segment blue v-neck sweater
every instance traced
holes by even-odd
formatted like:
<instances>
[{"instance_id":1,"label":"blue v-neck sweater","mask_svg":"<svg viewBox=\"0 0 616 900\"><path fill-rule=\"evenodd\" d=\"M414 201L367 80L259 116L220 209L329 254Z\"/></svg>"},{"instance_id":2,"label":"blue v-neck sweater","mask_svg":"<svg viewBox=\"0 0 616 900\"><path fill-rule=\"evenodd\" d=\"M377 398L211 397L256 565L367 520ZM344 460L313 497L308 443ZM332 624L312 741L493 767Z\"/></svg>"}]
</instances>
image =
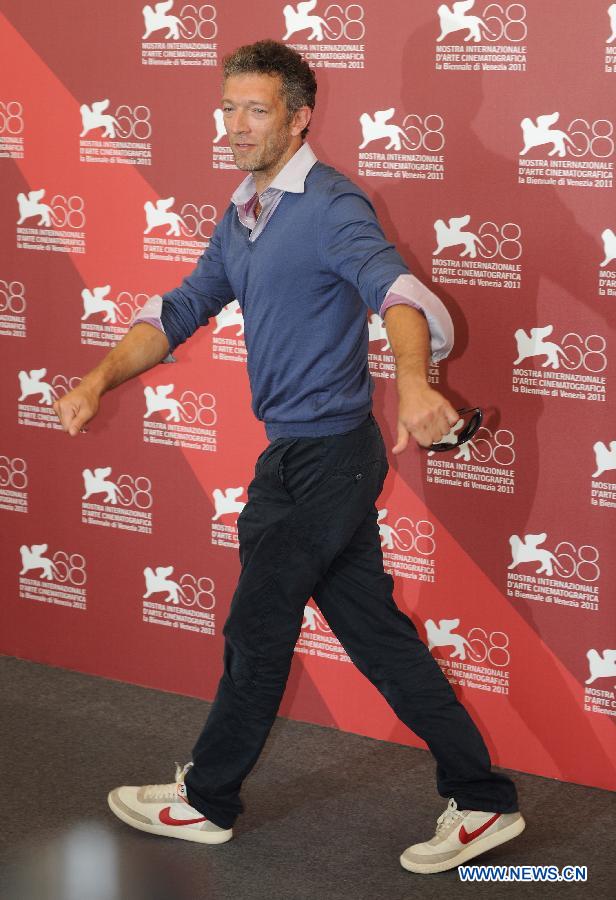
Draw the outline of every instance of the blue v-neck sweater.
<instances>
[{"instance_id":1,"label":"blue v-neck sweater","mask_svg":"<svg viewBox=\"0 0 616 900\"><path fill-rule=\"evenodd\" d=\"M344 432L358 426L370 412L374 383L368 369L368 333L366 307L377 313L391 284L408 269L392 244L385 239L373 207L363 191L335 169L317 161L306 177L304 194L286 192L263 231L254 242L249 242L249 230L240 223L235 206L231 203L194 271L176 288L163 296L161 320L172 351L236 297L243 313L253 413L265 424L267 437L319 436Z\"/></svg>"}]
</instances>

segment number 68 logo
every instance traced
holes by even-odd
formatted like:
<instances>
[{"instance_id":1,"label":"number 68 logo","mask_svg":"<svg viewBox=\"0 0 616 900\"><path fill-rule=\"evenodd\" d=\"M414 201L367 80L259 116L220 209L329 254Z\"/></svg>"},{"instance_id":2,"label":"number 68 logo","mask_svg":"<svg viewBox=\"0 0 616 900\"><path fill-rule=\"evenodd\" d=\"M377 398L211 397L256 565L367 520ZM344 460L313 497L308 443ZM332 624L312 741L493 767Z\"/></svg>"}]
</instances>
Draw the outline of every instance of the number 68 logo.
<instances>
[{"instance_id":1,"label":"number 68 logo","mask_svg":"<svg viewBox=\"0 0 616 900\"><path fill-rule=\"evenodd\" d=\"M386 524L384 520L388 513L388 509L380 509L378 515L378 519L382 549L397 549L403 552L414 552L422 556L429 557L433 555L436 549L435 534L435 527L433 523L427 520L418 520L415 524L409 517L403 516L397 519L395 525Z\"/></svg>"},{"instance_id":2,"label":"number 68 logo","mask_svg":"<svg viewBox=\"0 0 616 900\"><path fill-rule=\"evenodd\" d=\"M16 315L22 315L26 310L26 306L25 287L23 283L16 281L8 282L0 278L0 313L7 312Z\"/></svg>"},{"instance_id":3,"label":"number 68 logo","mask_svg":"<svg viewBox=\"0 0 616 900\"><path fill-rule=\"evenodd\" d=\"M582 118L575 118L569 125L567 131L573 144L573 149L570 150L572 156L581 157L589 154L595 158L604 159L614 154L613 126L612 122L606 119L600 119L590 122Z\"/></svg>"},{"instance_id":4,"label":"number 68 logo","mask_svg":"<svg viewBox=\"0 0 616 900\"><path fill-rule=\"evenodd\" d=\"M80 554L69 554L63 551L58 551L52 556L55 581L62 583L69 583L74 586L81 587L86 584L87 579L85 558Z\"/></svg>"},{"instance_id":5,"label":"number 68 logo","mask_svg":"<svg viewBox=\"0 0 616 900\"><path fill-rule=\"evenodd\" d=\"M217 12L214 6L210 4L204 4L199 6L192 4L186 4L181 8L179 17L180 21L180 29L181 35L184 40L191 40L195 38L206 41L212 40L218 35Z\"/></svg>"},{"instance_id":6,"label":"number 68 logo","mask_svg":"<svg viewBox=\"0 0 616 900\"><path fill-rule=\"evenodd\" d=\"M83 228L86 223L85 208L85 201L81 196L77 195L66 196L58 194L52 198L50 205L52 210L52 220L55 227L60 228L69 228L79 230Z\"/></svg>"},{"instance_id":7,"label":"number 68 logo","mask_svg":"<svg viewBox=\"0 0 616 900\"><path fill-rule=\"evenodd\" d=\"M364 8L358 4L350 4L344 7L339 4L331 4L326 9L324 15L325 26L324 35L327 40L335 42L343 39L350 42L358 42L364 39L366 31L364 19L365 15Z\"/></svg>"},{"instance_id":8,"label":"number 68 logo","mask_svg":"<svg viewBox=\"0 0 616 900\"><path fill-rule=\"evenodd\" d=\"M471 459L483 463L493 462L497 465L511 467L515 462L514 435L509 429L498 429L493 432L485 426L481 426L471 440L461 446L456 458L464 458L467 462Z\"/></svg>"},{"instance_id":9,"label":"number 68 logo","mask_svg":"<svg viewBox=\"0 0 616 900\"><path fill-rule=\"evenodd\" d=\"M502 40L512 43L517 43L526 40L528 32L526 20L526 7L520 3L514 3L504 6L497 3L491 3L485 7L481 17L488 31L484 38L488 42L495 43Z\"/></svg>"},{"instance_id":10,"label":"number 68 logo","mask_svg":"<svg viewBox=\"0 0 616 900\"><path fill-rule=\"evenodd\" d=\"M468 633L467 637L471 650L471 657L474 663L488 663L495 667L504 668L510 664L509 637L504 632L498 631L486 632L482 627L472 627Z\"/></svg>"},{"instance_id":11,"label":"number 68 logo","mask_svg":"<svg viewBox=\"0 0 616 900\"><path fill-rule=\"evenodd\" d=\"M27 465L25 459L17 457L12 459L2 455L0 457L0 488L7 488L15 490L25 490L28 486Z\"/></svg>"},{"instance_id":12,"label":"number 68 logo","mask_svg":"<svg viewBox=\"0 0 616 900\"><path fill-rule=\"evenodd\" d=\"M152 127L150 119L151 115L151 111L149 107L143 105L139 105L132 108L127 105L120 105L114 114L118 124L117 136L123 139L148 140L152 134Z\"/></svg>"},{"instance_id":13,"label":"number 68 logo","mask_svg":"<svg viewBox=\"0 0 616 900\"><path fill-rule=\"evenodd\" d=\"M23 107L21 103L17 101L0 101L0 135L6 134L13 136L20 135L24 130Z\"/></svg>"}]
</instances>

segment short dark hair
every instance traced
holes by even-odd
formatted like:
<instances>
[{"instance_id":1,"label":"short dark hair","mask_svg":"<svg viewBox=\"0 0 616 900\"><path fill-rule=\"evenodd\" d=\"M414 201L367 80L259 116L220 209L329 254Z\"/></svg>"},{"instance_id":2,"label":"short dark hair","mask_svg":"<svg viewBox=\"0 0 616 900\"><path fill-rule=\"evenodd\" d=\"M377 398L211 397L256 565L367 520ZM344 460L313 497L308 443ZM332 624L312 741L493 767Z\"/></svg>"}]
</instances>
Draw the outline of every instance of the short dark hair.
<instances>
[{"instance_id":1,"label":"short dark hair","mask_svg":"<svg viewBox=\"0 0 616 900\"><path fill-rule=\"evenodd\" d=\"M281 90L290 118L301 106L307 106L314 111L317 87L316 78L307 61L295 50L280 42L272 40L262 40L252 44L242 46L223 57L223 74L225 79L234 75L254 73L279 75L281 79ZM305 127L301 134L302 140L307 135L309 128Z\"/></svg>"}]
</instances>

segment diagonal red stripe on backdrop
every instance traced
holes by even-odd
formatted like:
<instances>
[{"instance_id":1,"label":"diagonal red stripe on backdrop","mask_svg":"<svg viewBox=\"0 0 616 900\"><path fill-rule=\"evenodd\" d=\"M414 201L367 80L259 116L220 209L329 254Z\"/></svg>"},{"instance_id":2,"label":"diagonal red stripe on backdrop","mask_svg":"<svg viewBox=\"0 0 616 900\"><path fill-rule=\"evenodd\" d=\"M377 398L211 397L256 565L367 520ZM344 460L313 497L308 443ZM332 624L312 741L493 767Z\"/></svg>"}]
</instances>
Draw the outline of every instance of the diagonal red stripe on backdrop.
<instances>
[{"instance_id":1,"label":"diagonal red stripe on backdrop","mask_svg":"<svg viewBox=\"0 0 616 900\"><path fill-rule=\"evenodd\" d=\"M39 55L0 12L0 33L4 70L2 99L18 99L24 104L26 121L25 159L14 161L31 189L47 188L46 202L57 191L80 195L85 198L88 215L86 230L87 253L83 254L64 254L64 261L70 261L86 287L106 283L139 284L142 291L160 292L161 267L167 279L170 271L179 278L190 267L166 263L154 264L143 261L143 205L146 200L156 201L160 197L138 168L130 165L89 165L79 163L79 135L82 127L79 107L82 101L92 102L92 97L76 99ZM177 448L201 485L207 464L197 453ZM136 379L142 384L150 383L153 370ZM333 721L333 714L328 710L324 712L329 721ZM318 682L314 682L313 693L319 694ZM175 366L173 378L182 379ZM14 199L14 214L17 221L17 203ZM91 358L92 348L83 355ZM27 259L27 251L19 251ZM314 680L307 672L305 677Z\"/></svg>"},{"instance_id":2,"label":"diagonal red stripe on backdrop","mask_svg":"<svg viewBox=\"0 0 616 900\"><path fill-rule=\"evenodd\" d=\"M456 596L461 584L473 585L478 620L497 609L500 623L524 639L526 652L526 681L513 689L509 699L510 722L493 703L502 703L502 697L482 696L482 712L489 712L491 741L501 749L502 764L523 766L533 772L541 759L541 773L576 780L608 786L614 770L606 751L612 736L612 723L605 717L585 715L579 698L583 688L497 589L442 524L438 522L441 553L452 563L439 571L439 594ZM95 202L88 206L97 212L87 223L88 254L69 256L85 284L93 285L101 276L101 260L113 261L116 271L142 258L142 235L130 215L122 215L122 208L141 211L146 200L157 199L154 191L137 169L131 166L105 167L103 188L97 168L78 163L79 103L6 19L0 15L5 72L3 82L4 95L21 99L27 110L46 110L48 115L28 116L25 159L16 162L31 190L47 185L67 189ZM335 679L320 678L318 689L325 703L330 703L335 722L345 728L342 686L355 680L356 674L339 665ZM416 508L423 503L400 478L395 489L400 492L401 504ZM417 603L416 613L424 618L433 617L432 598L427 588ZM541 685L541 696L558 697L558 705L547 709L537 698L537 686ZM403 726L395 726L391 739L406 740ZM192 456L182 451L189 466L196 471ZM75 127L61 130L62 124L73 122ZM464 701L473 706L467 690Z\"/></svg>"},{"instance_id":3,"label":"diagonal red stripe on backdrop","mask_svg":"<svg viewBox=\"0 0 616 900\"><path fill-rule=\"evenodd\" d=\"M438 597L430 584L421 588L410 615L419 629L428 618L435 619L461 617L461 629L496 621L500 630L512 636L512 655L517 653L519 672L523 667L524 681L516 677L515 658L512 664L512 682L507 702L503 696L466 689L459 695L479 726L494 759L501 765L549 776L614 789L616 771L609 752L613 735L613 724L607 716L587 715L583 712L583 688L533 629L519 614L513 603L505 598L433 512L429 510L429 518L436 526L438 538ZM346 698L357 696L360 677L351 666L337 666L336 678L322 679L320 690L326 701L334 710L339 727L366 734L365 722L370 721L370 732L387 733L390 740L409 743L409 732L375 694L362 695L361 706L350 704ZM423 503L402 479L389 477L389 482L379 500L379 507L389 506L391 495L395 492L394 506L421 518L427 511ZM467 601L462 608L456 602L462 586L473 586L472 615ZM395 595L398 606L406 608L400 597L403 579L397 580ZM312 661L307 656L305 664L309 669Z\"/></svg>"}]
</instances>

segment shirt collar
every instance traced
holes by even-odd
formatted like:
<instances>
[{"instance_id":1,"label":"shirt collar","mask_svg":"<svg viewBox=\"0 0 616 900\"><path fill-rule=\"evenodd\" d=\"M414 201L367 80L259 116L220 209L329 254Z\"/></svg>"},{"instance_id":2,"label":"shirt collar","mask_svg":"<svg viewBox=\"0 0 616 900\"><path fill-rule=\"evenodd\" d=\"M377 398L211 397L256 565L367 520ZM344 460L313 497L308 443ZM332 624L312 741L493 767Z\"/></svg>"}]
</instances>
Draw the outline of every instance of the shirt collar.
<instances>
[{"instance_id":1,"label":"shirt collar","mask_svg":"<svg viewBox=\"0 0 616 900\"><path fill-rule=\"evenodd\" d=\"M304 143L288 161L270 184L267 190L276 190L297 193L303 193L305 189L305 180L310 170L318 160L308 143ZM231 201L237 206L245 204L256 194L256 188L254 178L250 173L240 184L231 197Z\"/></svg>"}]
</instances>

